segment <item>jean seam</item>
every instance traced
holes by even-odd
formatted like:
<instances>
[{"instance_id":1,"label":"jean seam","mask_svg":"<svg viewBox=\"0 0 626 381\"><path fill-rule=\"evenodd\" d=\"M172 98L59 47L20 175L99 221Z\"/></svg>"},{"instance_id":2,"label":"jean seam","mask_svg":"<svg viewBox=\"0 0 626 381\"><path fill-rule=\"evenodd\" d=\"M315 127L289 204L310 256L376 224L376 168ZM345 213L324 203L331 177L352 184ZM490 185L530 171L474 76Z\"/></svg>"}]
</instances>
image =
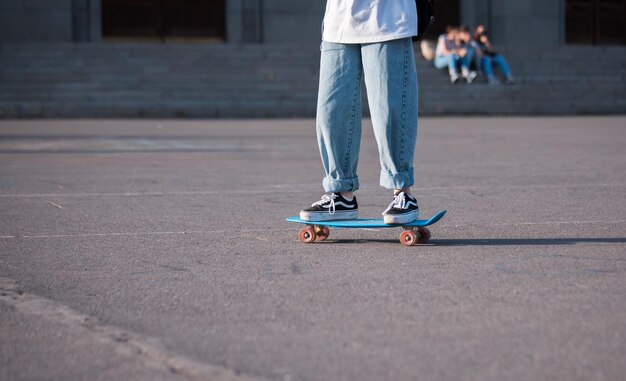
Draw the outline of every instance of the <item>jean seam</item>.
<instances>
[{"instance_id":1,"label":"jean seam","mask_svg":"<svg viewBox=\"0 0 626 381\"><path fill-rule=\"evenodd\" d=\"M357 97L359 92L360 86L360 77L361 73L360 68L357 73L357 79L356 83L357 83L353 98L352 107L352 118L349 131L348 138L346 154L344 161L344 173L348 173L350 164L350 158L352 154L351 152L351 148L353 140L353 135L356 118L356 111Z\"/></svg>"},{"instance_id":2,"label":"jean seam","mask_svg":"<svg viewBox=\"0 0 626 381\"><path fill-rule=\"evenodd\" d=\"M405 156L405 136L404 134L405 130L406 98L408 75L408 50L407 46L408 40L404 40L404 69L403 88L402 97L401 120L400 137L401 143L400 158L400 162L404 162Z\"/></svg>"}]
</instances>

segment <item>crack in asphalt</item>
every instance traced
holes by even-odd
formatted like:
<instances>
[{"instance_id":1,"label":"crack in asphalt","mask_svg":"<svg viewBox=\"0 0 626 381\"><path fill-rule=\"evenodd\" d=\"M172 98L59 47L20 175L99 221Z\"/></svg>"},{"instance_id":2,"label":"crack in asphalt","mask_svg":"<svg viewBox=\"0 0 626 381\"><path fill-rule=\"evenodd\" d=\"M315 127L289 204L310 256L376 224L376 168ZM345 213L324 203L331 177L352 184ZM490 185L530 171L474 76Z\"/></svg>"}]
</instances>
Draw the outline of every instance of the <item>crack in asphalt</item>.
<instances>
[{"instance_id":1,"label":"crack in asphalt","mask_svg":"<svg viewBox=\"0 0 626 381\"><path fill-rule=\"evenodd\" d=\"M95 342L113 347L117 353L121 353L148 366L156 366L166 371L194 380L231 381L261 381L265 379L254 376L241 374L235 370L213 365L206 364L169 351L160 343L158 339L145 337L117 327L102 324L96 317L85 315L55 301L24 292L14 280L4 277L0 277L0 301L12 307L19 313L33 316L64 325L82 335L90 335Z\"/></svg>"}]
</instances>

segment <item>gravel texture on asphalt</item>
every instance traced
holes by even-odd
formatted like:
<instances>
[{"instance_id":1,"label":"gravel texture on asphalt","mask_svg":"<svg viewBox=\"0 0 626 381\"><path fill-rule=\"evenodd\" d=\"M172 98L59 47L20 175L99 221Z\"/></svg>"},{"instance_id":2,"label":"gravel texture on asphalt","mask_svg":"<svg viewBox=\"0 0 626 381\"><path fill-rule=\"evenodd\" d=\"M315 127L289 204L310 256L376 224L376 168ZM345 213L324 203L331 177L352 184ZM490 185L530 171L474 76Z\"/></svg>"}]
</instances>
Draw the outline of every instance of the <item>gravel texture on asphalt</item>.
<instances>
[{"instance_id":1,"label":"gravel texture on asphalt","mask_svg":"<svg viewBox=\"0 0 626 381\"><path fill-rule=\"evenodd\" d=\"M306 245L297 240L298 226L284 220L320 198L322 175L313 120L0 120L0 379L82 379L349 380L618 380L626 370L626 117L496 118L421 118L415 163L415 191L424 219L445 208L449 213L433 227L430 244L405 248L398 243L400 229L332 230L327 241ZM357 192L362 217L378 217L391 201L390 191L378 187L379 161L371 126L365 121L358 174L363 187Z\"/></svg>"}]
</instances>

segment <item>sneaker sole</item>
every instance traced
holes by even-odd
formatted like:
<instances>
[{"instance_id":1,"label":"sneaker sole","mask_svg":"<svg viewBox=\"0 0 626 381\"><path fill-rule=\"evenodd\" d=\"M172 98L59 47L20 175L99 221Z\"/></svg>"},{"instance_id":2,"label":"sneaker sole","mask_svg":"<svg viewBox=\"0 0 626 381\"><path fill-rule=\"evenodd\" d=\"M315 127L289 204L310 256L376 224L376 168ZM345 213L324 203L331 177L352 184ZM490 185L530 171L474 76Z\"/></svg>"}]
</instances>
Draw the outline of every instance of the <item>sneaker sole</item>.
<instances>
[{"instance_id":1,"label":"sneaker sole","mask_svg":"<svg viewBox=\"0 0 626 381\"><path fill-rule=\"evenodd\" d=\"M300 211L300 219L304 221L318 222L322 221L345 220L358 218L358 210L353 210L351 211L336 211L335 213L331 214L327 212L310 212Z\"/></svg>"},{"instance_id":2,"label":"sneaker sole","mask_svg":"<svg viewBox=\"0 0 626 381\"><path fill-rule=\"evenodd\" d=\"M413 221L417 219L419 215L419 211L413 211L408 213L402 214L384 215L384 223L389 224L405 224Z\"/></svg>"}]
</instances>

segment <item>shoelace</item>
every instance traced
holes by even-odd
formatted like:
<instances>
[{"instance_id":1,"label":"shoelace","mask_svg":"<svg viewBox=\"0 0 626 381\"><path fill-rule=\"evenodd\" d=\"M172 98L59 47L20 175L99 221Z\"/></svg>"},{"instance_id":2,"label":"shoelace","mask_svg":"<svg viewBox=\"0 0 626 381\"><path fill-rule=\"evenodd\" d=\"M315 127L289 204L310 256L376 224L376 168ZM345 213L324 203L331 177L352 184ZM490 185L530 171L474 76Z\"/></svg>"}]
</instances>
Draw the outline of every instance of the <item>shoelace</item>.
<instances>
[{"instance_id":1,"label":"shoelace","mask_svg":"<svg viewBox=\"0 0 626 381\"><path fill-rule=\"evenodd\" d=\"M333 193L329 195L327 194L326 194L322 196L321 200L316 202L312 204L312 206L316 206L318 205L322 206L325 204L330 203L329 207L329 214L332 214L331 215L335 213L335 201L334 201L337 196L337 195Z\"/></svg>"},{"instance_id":2,"label":"shoelace","mask_svg":"<svg viewBox=\"0 0 626 381\"><path fill-rule=\"evenodd\" d=\"M387 208L382 214L384 215L385 214L390 210L395 207L397 208L404 209L406 204L406 200L405 193L403 192L398 193L400 194L395 195L393 200L389 206Z\"/></svg>"}]
</instances>

